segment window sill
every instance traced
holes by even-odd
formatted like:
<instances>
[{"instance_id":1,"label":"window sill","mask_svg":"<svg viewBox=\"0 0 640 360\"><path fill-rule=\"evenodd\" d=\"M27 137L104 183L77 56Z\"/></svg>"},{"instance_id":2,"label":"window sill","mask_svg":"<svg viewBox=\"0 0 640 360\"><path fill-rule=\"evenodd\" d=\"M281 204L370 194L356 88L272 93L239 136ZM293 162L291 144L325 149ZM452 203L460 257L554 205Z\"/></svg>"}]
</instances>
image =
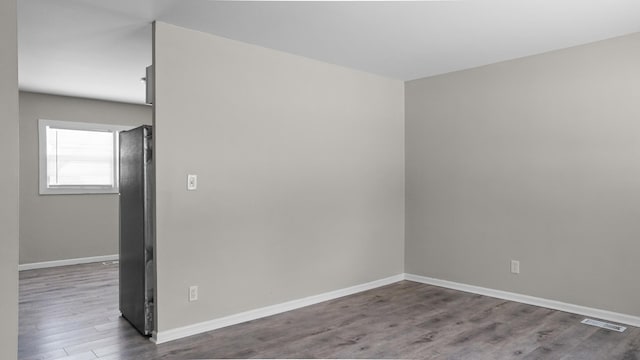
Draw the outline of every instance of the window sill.
<instances>
[{"instance_id":1,"label":"window sill","mask_svg":"<svg viewBox=\"0 0 640 360\"><path fill-rule=\"evenodd\" d=\"M118 194L119 190L116 188L46 188L44 189L40 189L39 194L42 195L72 195L95 194Z\"/></svg>"}]
</instances>

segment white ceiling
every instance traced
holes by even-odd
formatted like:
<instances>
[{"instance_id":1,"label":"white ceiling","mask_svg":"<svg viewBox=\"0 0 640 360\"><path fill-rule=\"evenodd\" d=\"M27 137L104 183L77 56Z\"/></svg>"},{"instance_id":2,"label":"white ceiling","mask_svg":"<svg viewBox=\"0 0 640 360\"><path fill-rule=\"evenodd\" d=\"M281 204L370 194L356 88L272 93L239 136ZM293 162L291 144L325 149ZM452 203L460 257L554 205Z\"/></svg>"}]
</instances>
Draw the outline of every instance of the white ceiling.
<instances>
[{"instance_id":1,"label":"white ceiling","mask_svg":"<svg viewBox=\"0 0 640 360\"><path fill-rule=\"evenodd\" d=\"M549 51L640 31L640 0L513 0L330 2L264 2L189 0L19 0L19 86L24 90L137 103L144 103L144 68L151 63L151 21L157 20L230 38L402 80L414 79Z\"/></svg>"}]
</instances>

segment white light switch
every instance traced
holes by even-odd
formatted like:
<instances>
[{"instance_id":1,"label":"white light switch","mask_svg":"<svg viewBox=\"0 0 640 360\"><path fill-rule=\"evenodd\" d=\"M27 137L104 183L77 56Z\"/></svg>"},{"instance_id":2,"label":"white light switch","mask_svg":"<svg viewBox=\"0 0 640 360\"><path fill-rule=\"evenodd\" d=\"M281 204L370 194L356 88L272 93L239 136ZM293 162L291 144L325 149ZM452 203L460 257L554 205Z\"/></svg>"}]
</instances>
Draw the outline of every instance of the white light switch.
<instances>
[{"instance_id":1,"label":"white light switch","mask_svg":"<svg viewBox=\"0 0 640 360\"><path fill-rule=\"evenodd\" d=\"M192 191L197 189L197 175L189 174L187 177L187 190L188 190Z\"/></svg>"},{"instance_id":2,"label":"white light switch","mask_svg":"<svg viewBox=\"0 0 640 360\"><path fill-rule=\"evenodd\" d=\"M519 274L520 272L520 262L517 260L511 260L511 273L515 274Z\"/></svg>"}]
</instances>

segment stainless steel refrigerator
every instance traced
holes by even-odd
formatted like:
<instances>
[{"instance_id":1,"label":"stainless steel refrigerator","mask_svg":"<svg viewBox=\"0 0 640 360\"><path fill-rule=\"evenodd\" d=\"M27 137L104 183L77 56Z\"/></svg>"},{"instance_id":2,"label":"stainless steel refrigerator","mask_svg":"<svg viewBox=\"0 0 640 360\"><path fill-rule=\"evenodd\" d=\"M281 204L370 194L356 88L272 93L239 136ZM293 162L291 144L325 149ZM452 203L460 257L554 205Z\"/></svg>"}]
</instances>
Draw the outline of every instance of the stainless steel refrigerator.
<instances>
[{"instance_id":1,"label":"stainless steel refrigerator","mask_svg":"<svg viewBox=\"0 0 640 360\"><path fill-rule=\"evenodd\" d=\"M155 276L154 250L153 201L153 185L154 173L152 159L152 126L142 126L131 130L120 132L119 139L119 171L120 215L119 258L119 306L122 316L126 319L143 335L151 335L154 328L154 298Z\"/></svg>"}]
</instances>

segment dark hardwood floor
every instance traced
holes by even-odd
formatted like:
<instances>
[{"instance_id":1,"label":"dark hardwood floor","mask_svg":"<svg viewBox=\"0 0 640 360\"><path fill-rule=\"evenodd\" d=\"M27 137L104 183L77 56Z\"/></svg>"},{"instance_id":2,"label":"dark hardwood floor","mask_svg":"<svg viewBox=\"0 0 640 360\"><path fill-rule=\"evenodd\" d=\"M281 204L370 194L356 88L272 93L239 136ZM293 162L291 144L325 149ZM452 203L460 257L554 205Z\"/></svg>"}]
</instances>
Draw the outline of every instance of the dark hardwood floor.
<instances>
[{"instance_id":1,"label":"dark hardwood floor","mask_svg":"<svg viewBox=\"0 0 640 360\"><path fill-rule=\"evenodd\" d=\"M140 335L118 314L117 265L97 263L20 272L20 307L19 358L44 360L125 359L281 358L398 358L431 359L616 359L631 360L640 358L640 329L631 327L621 334L579 323L584 317L558 311L406 281L281 314L233 326L156 346Z\"/></svg>"}]
</instances>

